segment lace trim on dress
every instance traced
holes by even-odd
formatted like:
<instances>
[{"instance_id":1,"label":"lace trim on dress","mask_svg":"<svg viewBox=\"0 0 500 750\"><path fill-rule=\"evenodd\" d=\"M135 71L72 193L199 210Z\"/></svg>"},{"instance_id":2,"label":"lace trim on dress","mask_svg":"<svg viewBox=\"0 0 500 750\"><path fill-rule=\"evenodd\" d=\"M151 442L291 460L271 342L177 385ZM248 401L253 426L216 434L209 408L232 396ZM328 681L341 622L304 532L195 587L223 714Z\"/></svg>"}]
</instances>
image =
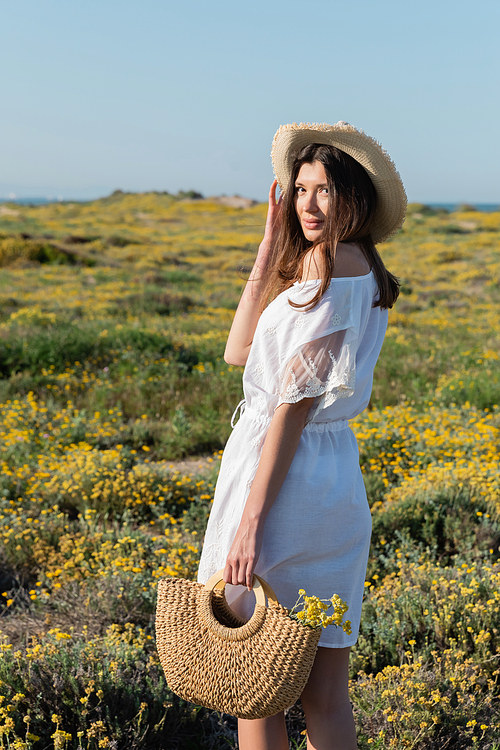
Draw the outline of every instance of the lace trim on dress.
<instances>
[{"instance_id":1,"label":"lace trim on dress","mask_svg":"<svg viewBox=\"0 0 500 750\"><path fill-rule=\"evenodd\" d=\"M298 402L304 398L316 397L323 394L328 383L323 383L317 376L317 366L313 360L309 357L308 362L312 375L306 382L305 387L301 390L297 383L297 378L294 370L290 369L287 373L290 381L283 395L282 400L290 403L294 403ZM338 363L330 350L328 353L333 363L334 367ZM333 367L330 372L329 378L333 371Z\"/></svg>"},{"instance_id":2,"label":"lace trim on dress","mask_svg":"<svg viewBox=\"0 0 500 750\"><path fill-rule=\"evenodd\" d=\"M337 385L334 389L328 391L328 383L325 391L323 407L325 408L331 405L337 400L341 398L349 398L354 394L356 375L355 370L352 370L343 374L341 379L341 383Z\"/></svg>"},{"instance_id":3,"label":"lace trim on dress","mask_svg":"<svg viewBox=\"0 0 500 750\"><path fill-rule=\"evenodd\" d=\"M326 379L322 380L318 375L318 368L314 360L310 356L307 360L308 379L304 381L304 368L300 368L299 376L290 364L287 368L283 380L278 406L283 403L297 403L305 398L314 398L323 397L316 406L314 413L333 404L338 399L351 397L354 392L356 375L354 363L351 363L350 348L347 343L343 348L342 361L349 363L347 368L342 371L338 361L331 350L327 350L331 362ZM300 380L303 385L298 385Z\"/></svg>"}]
</instances>

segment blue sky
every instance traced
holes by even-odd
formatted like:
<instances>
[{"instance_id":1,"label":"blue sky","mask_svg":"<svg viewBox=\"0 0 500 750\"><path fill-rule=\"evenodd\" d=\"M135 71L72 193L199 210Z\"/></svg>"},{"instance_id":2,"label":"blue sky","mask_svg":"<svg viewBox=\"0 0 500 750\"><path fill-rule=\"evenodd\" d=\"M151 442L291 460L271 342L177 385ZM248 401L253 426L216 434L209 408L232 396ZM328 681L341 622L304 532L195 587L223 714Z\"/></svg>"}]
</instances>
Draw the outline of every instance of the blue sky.
<instances>
[{"instance_id":1,"label":"blue sky","mask_svg":"<svg viewBox=\"0 0 500 750\"><path fill-rule=\"evenodd\" d=\"M264 200L272 177L269 153L274 132L280 124L293 121L330 122L346 120L378 139L394 158L412 201L436 202L500 202L499 180L500 58L499 48L500 4L497 0L418 0L252 0L212 0L19 0L1 3L0 46L2 81L0 100L0 195L62 195L66 198L98 197L118 187L127 191L197 189L206 195L235 193Z\"/></svg>"}]
</instances>

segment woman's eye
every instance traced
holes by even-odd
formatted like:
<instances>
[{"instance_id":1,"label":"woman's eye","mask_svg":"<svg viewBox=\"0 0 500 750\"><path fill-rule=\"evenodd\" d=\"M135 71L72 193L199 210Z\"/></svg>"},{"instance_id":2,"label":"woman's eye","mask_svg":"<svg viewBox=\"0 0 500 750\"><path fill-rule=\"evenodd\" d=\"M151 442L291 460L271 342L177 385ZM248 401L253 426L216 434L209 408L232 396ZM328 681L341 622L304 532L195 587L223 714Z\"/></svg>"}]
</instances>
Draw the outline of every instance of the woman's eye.
<instances>
[{"instance_id":1,"label":"woman's eye","mask_svg":"<svg viewBox=\"0 0 500 750\"><path fill-rule=\"evenodd\" d=\"M329 188L325 187L321 189L321 192L326 195L328 195L328 189Z\"/></svg>"}]
</instances>

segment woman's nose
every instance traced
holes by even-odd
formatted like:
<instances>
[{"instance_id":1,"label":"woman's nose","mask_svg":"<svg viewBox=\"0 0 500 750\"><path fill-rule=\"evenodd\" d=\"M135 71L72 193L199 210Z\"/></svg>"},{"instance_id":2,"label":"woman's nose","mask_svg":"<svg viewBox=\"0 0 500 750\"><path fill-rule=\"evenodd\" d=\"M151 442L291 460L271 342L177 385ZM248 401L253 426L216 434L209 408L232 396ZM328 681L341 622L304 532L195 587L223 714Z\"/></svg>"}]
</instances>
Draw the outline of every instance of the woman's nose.
<instances>
[{"instance_id":1,"label":"woman's nose","mask_svg":"<svg viewBox=\"0 0 500 750\"><path fill-rule=\"evenodd\" d=\"M316 213L318 210L318 206L316 198L314 194L309 194L306 198L304 202L304 210L309 213Z\"/></svg>"}]
</instances>

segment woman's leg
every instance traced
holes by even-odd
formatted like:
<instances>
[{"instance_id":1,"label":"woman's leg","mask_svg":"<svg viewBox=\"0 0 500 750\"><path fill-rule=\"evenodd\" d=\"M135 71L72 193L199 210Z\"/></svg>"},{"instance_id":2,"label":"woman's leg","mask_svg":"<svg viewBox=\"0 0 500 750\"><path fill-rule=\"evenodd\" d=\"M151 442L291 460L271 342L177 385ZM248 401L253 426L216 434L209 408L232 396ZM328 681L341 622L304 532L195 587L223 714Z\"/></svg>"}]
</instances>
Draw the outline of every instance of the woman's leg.
<instances>
[{"instance_id":1,"label":"woman's leg","mask_svg":"<svg viewBox=\"0 0 500 750\"><path fill-rule=\"evenodd\" d=\"M355 728L348 691L348 676L349 648L336 649L319 647L308 682L302 694L301 699L306 719L307 731L307 750L356 750L357 745Z\"/></svg>"},{"instance_id":2,"label":"woman's leg","mask_svg":"<svg viewBox=\"0 0 500 750\"><path fill-rule=\"evenodd\" d=\"M238 719L238 742L239 750L288 750L289 746L284 716L283 712L263 719L248 720Z\"/></svg>"}]
</instances>

